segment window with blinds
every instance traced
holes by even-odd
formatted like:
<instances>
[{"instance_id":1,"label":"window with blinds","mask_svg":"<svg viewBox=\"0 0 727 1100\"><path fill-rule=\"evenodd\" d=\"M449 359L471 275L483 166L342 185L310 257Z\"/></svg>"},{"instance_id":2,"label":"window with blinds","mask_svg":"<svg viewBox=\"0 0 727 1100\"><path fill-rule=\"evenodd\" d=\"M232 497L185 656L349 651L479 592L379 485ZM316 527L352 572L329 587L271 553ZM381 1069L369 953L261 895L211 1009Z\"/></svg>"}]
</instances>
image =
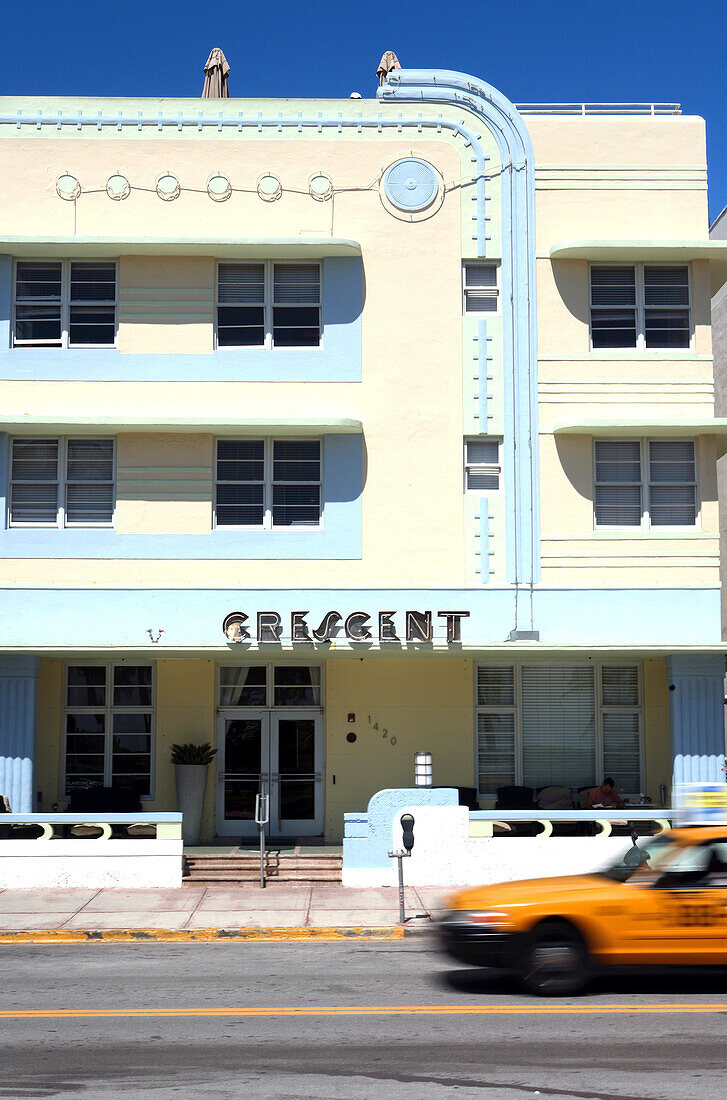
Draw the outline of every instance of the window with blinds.
<instances>
[{"instance_id":1,"label":"window with blinds","mask_svg":"<svg viewBox=\"0 0 727 1100\"><path fill-rule=\"evenodd\" d=\"M112 261L54 261L18 260L16 264L13 339L13 346L77 348L82 347L109 347L115 345L117 316L117 289L116 264Z\"/></svg>"},{"instance_id":2,"label":"window with blinds","mask_svg":"<svg viewBox=\"0 0 727 1100\"><path fill-rule=\"evenodd\" d=\"M603 775L614 778L617 790L622 794L635 794L641 791L641 708L639 670L637 666L605 666L601 668L601 693L603 760Z\"/></svg>"},{"instance_id":3,"label":"window with blinds","mask_svg":"<svg viewBox=\"0 0 727 1100\"><path fill-rule=\"evenodd\" d=\"M640 666L595 664L478 665L476 671L476 732L478 791L482 798L495 798L499 786L524 785L537 789L551 785L578 788L596 785L606 776L613 776L621 794L634 795L642 790L641 769L642 708Z\"/></svg>"},{"instance_id":4,"label":"window with blinds","mask_svg":"<svg viewBox=\"0 0 727 1100\"><path fill-rule=\"evenodd\" d=\"M595 477L594 500L595 523L597 527L667 527L671 526L694 527L698 518L695 445L693 441L679 440L653 441L652 440L595 440L594 463Z\"/></svg>"},{"instance_id":5,"label":"window with blinds","mask_svg":"<svg viewBox=\"0 0 727 1100\"><path fill-rule=\"evenodd\" d=\"M144 799L152 796L153 690L153 670L151 665L70 665L66 670L64 769L64 793L104 786L135 790Z\"/></svg>"},{"instance_id":6,"label":"window with blinds","mask_svg":"<svg viewBox=\"0 0 727 1100\"><path fill-rule=\"evenodd\" d=\"M499 489L501 469L499 458L500 441L491 439L477 439L465 440L465 490L479 492Z\"/></svg>"},{"instance_id":7,"label":"window with blinds","mask_svg":"<svg viewBox=\"0 0 727 1100\"><path fill-rule=\"evenodd\" d=\"M12 442L9 526L49 526L53 527L90 526L109 526L113 525L115 488L114 469L114 441L110 439L79 438L71 439L16 438Z\"/></svg>"},{"instance_id":8,"label":"window with blinds","mask_svg":"<svg viewBox=\"0 0 727 1100\"><path fill-rule=\"evenodd\" d=\"M591 265L590 277L591 342L594 349L683 349L691 347L691 314L689 269L687 265L636 265Z\"/></svg>"},{"instance_id":9,"label":"window with blinds","mask_svg":"<svg viewBox=\"0 0 727 1100\"><path fill-rule=\"evenodd\" d=\"M217 295L217 347L253 347L319 346L321 336L321 269L318 263L274 263L268 261L253 263L219 263L218 268Z\"/></svg>"},{"instance_id":10,"label":"window with blinds","mask_svg":"<svg viewBox=\"0 0 727 1100\"><path fill-rule=\"evenodd\" d=\"M320 524L322 511L321 492L321 440L295 438L286 440L222 439L217 441L215 500L215 524L218 528L227 526L265 528L316 526Z\"/></svg>"},{"instance_id":11,"label":"window with blinds","mask_svg":"<svg viewBox=\"0 0 727 1100\"><path fill-rule=\"evenodd\" d=\"M483 796L495 796L499 787L514 785L516 773L516 716L515 669L510 666L498 666L480 665L477 669L477 706L476 727L478 772L478 789Z\"/></svg>"},{"instance_id":12,"label":"window with blinds","mask_svg":"<svg viewBox=\"0 0 727 1100\"><path fill-rule=\"evenodd\" d=\"M594 776L596 737L594 668L587 666L542 665L522 667L522 729L523 781L526 786L539 787L550 785L578 787L591 783Z\"/></svg>"},{"instance_id":13,"label":"window with blinds","mask_svg":"<svg viewBox=\"0 0 727 1100\"><path fill-rule=\"evenodd\" d=\"M498 265L489 263L470 262L463 264L463 285L464 313L485 313L496 312L499 306Z\"/></svg>"}]
</instances>

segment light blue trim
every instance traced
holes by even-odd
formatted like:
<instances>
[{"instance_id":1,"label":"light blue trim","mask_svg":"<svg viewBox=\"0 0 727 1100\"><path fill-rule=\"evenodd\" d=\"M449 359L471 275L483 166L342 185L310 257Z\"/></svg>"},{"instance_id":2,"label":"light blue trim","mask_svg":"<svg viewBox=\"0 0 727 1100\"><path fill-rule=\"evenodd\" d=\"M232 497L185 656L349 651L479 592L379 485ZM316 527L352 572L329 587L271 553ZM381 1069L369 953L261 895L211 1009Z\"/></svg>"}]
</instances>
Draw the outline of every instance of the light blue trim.
<instances>
[{"instance_id":1,"label":"light blue trim","mask_svg":"<svg viewBox=\"0 0 727 1100\"><path fill-rule=\"evenodd\" d=\"M50 559L73 558L100 559L217 559L221 560L240 559L360 559L362 555L362 435L325 435L323 439L323 519L321 528L300 528L261 531L219 529L199 534L123 534L110 529L74 528L6 528L0 531L0 558ZM8 475L8 434L0 432L0 504L4 506L1 515L5 524ZM176 494L183 483L175 481L172 492ZM210 499L210 525L212 520L212 503Z\"/></svg>"},{"instance_id":2,"label":"light blue trim","mask_svg":"<svg viewBox=\"0 0 727 1100\"><path fill-rule=\"evenodd\" d=\"M490 578L490 550L489 513L489 501L487 497L480 497L479 504L480 564L480 580L482 584L489 584Z\"/></svg>"},{"instance_id":3,"label":"light blue trim","mask_svg":"<svg viewBox=\"0 0 727 1100\"><path fill-rule=\"evenodd\" d=\"M438 192L439 184L437 174L430 164L421 158L409 157L397 161L387 169L383 180L385 194L391 204L398 209L409 212L416 212L424 209L433 202ZM416 178L414 173L418 173L420 178Z\"/></svg>"},{"instance_id":4,"label":"light blue trim","mask_svg":"<svg viewBox=\"0 0 727 1100\"><path fill-rule=\"evenodd\" d=\"M12 811L19 813L31 813L34 805L34 781L36 750L37 701L37 685L40 663L37 658L25 655L3 655L0 659L0 793L7 797Z\"/></svg>"},{"instance_id":5,"label":"light blue trim","mask_svg":"<svg viewBox=\"0 0 727 1100\"><path fill-rule=\"evenodd\" d=\"M369 801L367 814L344 813L343 869L386 868L394 865L388 854L393 842L392 830L397 813L408 807L425 806L457 806L459 802L457 789L452 788L414 788L410 789L388 789L377 792ZM416 812L414 812L414 836L416 845Z\"/></svg>"},{"instance_id":6,"label":"light blue trim","mask_svg":"<svg viewBox=\"0 0 727 1100\"><path fill-rule=\"evenodd\" d=\"M477 326L478 368L478 429L481 434L488 434L490 417L489 410L490 396L488 382L488 359L487 326L485 319L479 319Z\"/></svg>"},{"instance_id":7,"label":"light blue trim","mask_svg":"<svg viewBox=\"0 0 727 1100\"><path fill-rule=\"evenodd\" d=\"M144 648L152 656L163 657L166 649L224 649L223 618L233 610L248 614L254 636L257 611L277 611L281 616L283 630L281 644L290 648L292 612L306 611L309 627L315 629L328 611L337 611L343 620L356 610L370 614L371 642L350 643L341 632L330 643L295 646L297 652L320 656L339 651L365 656L373 646L391 654L466 653L498 645L497 660L504 662L524 653L537 658L545 645L558 648L583 647L583 660L590 660L591 650L603 647L680 651L689 646L720 645L720 589L536 589L536 611L541 628L541 643L505 645L513 621L514 597L513 587L481 586L469 589L255 588L245 584L247 571L242 562L238 588L143 589L62 587L0 589L0 647L11 650L17 647L55 647ZM405 639L405 611L433 611L434 643L378 642L378 611L393 611L397 637ZM467 611L470 616L461 620L461 644L446 645L445 621L437 613L441 611ZM268 652L268 647L252 642L227 647L232 660L243 660L249 652ZM152 645L146 632L149 627L164 627L163 642ZM280 585L292 580L290 568L280 570ZM548 659L559 659L550 649Z\"/></svg>"},{"instance_id":8,"label":"light blue trim","mask_svg":"<svg viewBox=\"0 0 727 1100\"><path fill-rule=\"evenodd\" d=\"M725 659L720 655L675 654L667 659L667 677L669 684L669 705L671 729L672 783L724 782L725 744L724 693Z\"/></svg>"},{"instance_id":9,"label":"light blue trim","mask_svg":"<svg viewBox=\"0 0 727 1100\"><path fill-rule=\"evenodd\" d=\"M505 406L505 457L511 475L506 475L507 509L512 518L507 526L507 580L526 589L523 600L517 600L515 626L519 629L534 629L532 585L540 580L540 545L537 398L537 354L534 214L534 156L528 131L516 108L500 92L475 78L455 72L438 70L394 70L378 93L384 101L454 104L474 114L495 135L502 162L501 180L503 355ZM485 257L485 194L486 160L478 138L470 142L475 163L478 206L478 254Z\"/></svg>"},{"instance_id":10,"label":"light blue trim","mask_svg":"<svg viewBox=\"0 0 727 1100\"><path fill-rule=\"evenodd\" d=\"M361 380L362 260L358 257L327 257L322 260L322 342L319 348L226 349L204 354L165 354L123 353L113 349L99 351L43 348L10 348L10 325L12 289L12 257L0 256L0 378L11 380L166 381L240 381L357 382ZM213 312L210 308L210 341Z\"/></svg>"}]
</instances>

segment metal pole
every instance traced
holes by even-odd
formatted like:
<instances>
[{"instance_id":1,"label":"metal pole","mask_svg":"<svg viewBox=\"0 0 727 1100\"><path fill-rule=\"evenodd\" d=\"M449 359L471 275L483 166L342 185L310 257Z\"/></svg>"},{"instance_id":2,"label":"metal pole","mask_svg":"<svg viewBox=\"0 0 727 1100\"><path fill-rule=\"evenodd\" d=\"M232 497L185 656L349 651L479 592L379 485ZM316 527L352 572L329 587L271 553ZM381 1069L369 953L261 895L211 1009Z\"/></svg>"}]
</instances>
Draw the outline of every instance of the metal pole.
<instances>
[{"instance_id":1,"label":"metal pole","mask_svg":"<svg viewBox=\"0 0 727 1100\"><path fill-rule=\"evenodd\" d=\"M261 821L259 826L260 842L260 884L261 888L265 888L265 869L264 865L265 857L265 823Z\"/></svg>"},{"instance_id":2,"label":"metal pole","mask_svg":"<svg viewBox=\"0 0 727 1100\"><path fill-rule=\"evenodd\" d=\"M399 897L399 922L404 925L405 921L405 900L403 874L403 855L399 854L397 858L398 862L398 875Z\"/></svg>"}]
</instances>

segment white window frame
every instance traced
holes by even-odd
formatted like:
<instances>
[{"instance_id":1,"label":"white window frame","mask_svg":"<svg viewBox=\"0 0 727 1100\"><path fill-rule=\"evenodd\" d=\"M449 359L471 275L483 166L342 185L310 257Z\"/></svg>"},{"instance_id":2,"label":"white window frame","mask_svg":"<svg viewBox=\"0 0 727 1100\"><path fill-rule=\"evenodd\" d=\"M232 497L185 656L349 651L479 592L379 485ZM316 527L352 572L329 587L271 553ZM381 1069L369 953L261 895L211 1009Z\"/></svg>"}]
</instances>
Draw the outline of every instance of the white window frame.
<instances>
[{"instance_id":1,"label":"white window frame","mask_svg":"<svg viewBox=\"0 0 727 1100\"><path fill-rule=\"evenodd\" d=\"M480 496L501 491L502 485L502 449L503 439L496 437L472 436L474 437L465 437L463 450L464 490L466 494ZM468 461L468 444L479 442L485 442L497 444L497 461L493 463L477 463ZM468 484L469 471L495 475L498 481L497 487L488 489L470 488Z\"/></svg>"},{"instance_id":2,"label":"white window frame","mask_svg":"<svg viewBox=\"0 0 727 1100\"><path fill-rule=\"evenodd\" d=\"M645 779L643 662L639 660L613 660L605 661L569 661L561 663L569 667L592 667L594 671L595 717L594 770L596 786L605 778L604 760L603 716L605 712L614 713L638 713L639 725L639 792L618 792L622 795L635 795L644 790ZM532 666L539 663L528 659L510 661L494 660L474 662L474 749L475 781L479 799L495 801L497 795L481 793L479 789L479 753L478 714L483 713L514 713L514 776L513 785L523 786L523 741L521 684L523 666ZM637 667L639 707L624 707L604 706L602 673L603 667ZM514 705L483 705L478 702L478 683L477 668L486 666L493 667L512 667L514 671ZM558 663L545 660L543 664Z\"/></svg>"},{"instance_id":3,"label":"white window frame","mask_svg":"<svg viewBox=\"0 0 727 1100\"><path fill-rule=\"evenodd\" d=\"M593 531L653 531L659 533L699 531L701 526L701 499L699 481L699 453L698 440L694 438L667 438L637 437L614 440L610 437L594 438L592 442L593 498ZM652 525L650 513L650 443L691 442L694 449L694 468L695 478L693 484L695 496L695 520L693 525ZM596 503L596 490L599 484L606 486L615 483L596 482L596 443L613 441L628 443L638 443L640 448L641 494L641 523L636 525L597 524ZM691 483L678 483L686 485Z\"/></svg>"},{"instance_id":4,"label":"white window frame","mask_svg":"<svg viewBox=\"0 0 727 1100\"><path fill-rule=\"evenodd\" d=\"M216 707L217 713L240 710L286 712L292 710L324 711L325 691L325 664L303 660L286 662L266 662L251 660L245 661L218 663L216 681ZM274 687L274 679L275 669L282 667L303 667L319 669L320 704L294 705L275 704ZM266 701L264 705L248 704L221 705L221 679L222 669L226 667L249 667L252 666L266 668L266 682L265 687Z\"/></svg>"},{"instance_id":5,"label":"white window frame","mask_svg":"<svg viewBox=\"0 0 727 1100\"><path fill-rule=\"evenodd\" d=\"M302 531L313 531L322 529L324 522L324 508L323 487L324 473L323 469L324 457L323 437L314 436L243 437L219 437L215 439L214 464L213 530L248 531L274 531L279 532ZM258 525L217 524L217 511L218 479L217 475L218 445L219 441L230 441L235 442L243 440L264 442L263 507L263 523ZM320 511L318 524L282 525L273 525L272 518L273 508L273 464L274 442L315 442L319 443L319 481L312 480L301 484L319 484ZM243 482L247 484L261 484L258 482ZM236 484L233 482L224 482L224 484Z\"/></svg>"},{"instance_id":6,"label":"white window frame","mask_svg":"<svg viewBox=\"0 0 727 1100\"><path fill-rule=\"evenodd\" d=\"M479 260L462 260L462 310L464 315L478 317L484 319L489 316L498 316L501 312L501 264L495 261ZM469 310L467 291L478 289L474 286L467 288L466 272L468 267L495 269L495 286L482 285L481 289L490 291L496 307L492 310Z\"/></svg>"},{"instance_id":7,"label":"white window frame","mask_svg":"<svg viewBox=\"0 0 727 1100\"><path fill-rule=\"evenodd\" d=\"M214 349L223 353L266 350L275 350L282 353L289 352L310 351L323 346L324 339L323 306L323 263L318 260L283 260L239 259L228 258L216 261L215 274L214 303ZM281 346L273 343L274 271L274 267L276 263L284 264L317 265L319 270L319 340L317 345ZM263 306L264 328L264 340L262 344L248 345L220 345L218 338L219 307L231 306L232 303L219 303L219 267L237 263L263 266L264 270L264 301Z\"/></svg>"},{"instance_id":8,"label":"white window frame","mask_svg":"<svg viewBox=\"0 0 727 1100\"><path fill-rule=\"evenodd\" d=\"M13 268L12 323L11 344L12 348L49 348L59 350L91 351L98 350L114 350L118 344L118 302L119 296L118 273L118 260L111 258L102 258L94 257L60 260L56 257L38 257L36 262L61 263L61 293L60 302L61 336L60 341L25 341L16 339L16 308L18 304L24 305L43 304L42 299L17 302L17 263L27 261L27 256L14 259ZM70 293L71 283L71 266L73 262L106 264L115 266L115 294L113 302L77 302L71 303ZM70 314L71 304L75 306L102 306L114 309L114 339L112 343L75 345L70 343Z\"/></svg>"},{"instance_id":9,"label":"white window frame","mask_svg":"<svg viewBox=\"0 0 727 1100\"><path fill-rule=\"evenodd\" d=\"M589 350L598 354L627 351L657 353L663 356L683 354L694 349L694 322L692 300L692 287L693 279L691 263L648 263L640 262L624 263L589 262L588 269L589 311ZM658 267L687 268L688 306L672 307L675 311L679 309L688 311L689 321L689 345L683 348L648 348L646 344L645 317L647 309L670 307L645 307L645 293L644 270L650 267ZM592 301L592 269L601 267L618 267L635 269L635 304L636 344L619 347L593 347L593 313L608 308L632 308L630 307L594 307Z\"/></svg>"},{"instance_id":10,"label":"white window frame","mask_svg":"<svg viewBox=\"0 0 727 1100\"><path fill-rule=\"evenodd\" d=\"M60 798L65 801L71 797L66 786L67 738L67 715L74 713L105 713L104 752L104 787L110 786L113 778L113 713L151 713L150 734L150 776L149 795L140 795L141 801L153 801L155 797L156 713L157 698L156 687L156 663L142 660L116 661L109 662L94 660L87 660L80 658L64 662L63 695L63 719ZM125 666L133 667L142 666L151 668L151 704L147 706L113 706L113 668ZM103 707L68 705L68 668L85 666L104 667L106 671L105 699L107 704Z\"/></svg>"},{"instance_id":11,"label":"white window frame","mask_svg":"<svg viewBox=\"0 0 727 1100\"><path fill-rule=\"evenodd\" d=\"M6 528L22 529L113 529L115 525L115 514L117 499L117 455L116 438L108 436L51 436L39 435L34 437L28 436L14 436L10 438L9 453L6 515L5 520ZM99 523L90 523L68 522L66 518L66 491L69 484L67 474L68 443L79 440L93 440L112 443L112 515L109 522ZM57 502L56 523L13 521L12 516L13 478L12 474L14 441L47 439L58 443L57 472ZM108 484L108 482L100 482L97 484Z\"/></svg>"}]
</instances>

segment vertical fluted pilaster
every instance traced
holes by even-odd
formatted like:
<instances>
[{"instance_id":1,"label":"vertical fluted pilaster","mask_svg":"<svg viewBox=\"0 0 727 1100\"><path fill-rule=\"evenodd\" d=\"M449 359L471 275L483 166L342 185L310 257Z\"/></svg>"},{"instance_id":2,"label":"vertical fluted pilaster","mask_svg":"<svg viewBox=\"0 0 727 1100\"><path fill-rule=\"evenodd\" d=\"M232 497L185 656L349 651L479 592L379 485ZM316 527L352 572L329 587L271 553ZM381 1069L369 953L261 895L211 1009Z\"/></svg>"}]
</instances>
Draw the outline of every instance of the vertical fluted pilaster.
<instances>
[{"instance_id":1,"label":"vertical fluted pilaster","mask_svg":"<svg viewBox=\"0 0 727 1100\"><path fill-rule=\"evenodd\" d=\"M671 733L672 783L718 782L724 780L725 745L724 692L725 659L721 654L677 654L667 659L667 671Z\"/></svg>"},{"instance_id":2,"label":"vertical fluted pilaster","mask_svg":"<svg viewBox=\"0 0 727 1100\"><path fill-rule=\"evenodd\" d=\"M34 656L8 655L0 659L0 793L7 797L13 812L31 812L34 808L34 788L37 712L37 693L39 662Z\"/></svg>"}]
</instances>

